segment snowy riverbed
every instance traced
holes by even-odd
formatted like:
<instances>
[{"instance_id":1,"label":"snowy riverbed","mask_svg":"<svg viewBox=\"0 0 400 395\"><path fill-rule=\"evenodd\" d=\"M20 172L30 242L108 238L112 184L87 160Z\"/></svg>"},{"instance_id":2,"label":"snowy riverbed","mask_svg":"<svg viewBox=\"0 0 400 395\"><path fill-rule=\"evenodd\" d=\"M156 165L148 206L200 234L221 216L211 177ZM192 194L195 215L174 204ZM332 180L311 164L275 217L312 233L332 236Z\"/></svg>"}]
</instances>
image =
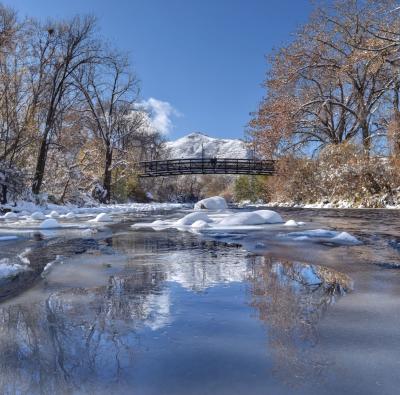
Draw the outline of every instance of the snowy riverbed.
<instances>
[{"instance_id":1,"label":"snowy riverbed","mask_svg":"<svg viewBox=\"0 0 400 395\"><path fill-rule=\"evenodd\" d=\"M224 199L219 197L212 197L198 202L194 207L194 211L180 204L166 203L141 204L137 203L80 208L73 206L59 206L50 204L45 207L37 206L31 203L21 202L0 218L0 244L4 249L11 243L37 237L44 238L67 237L79 239L90 239L94 237L102 237L110 226L116 225L133 217L137 219L131 228L137 229L150 228L160 231L169 229L190 232L209 239L232 241L239 241L250 250L261 250L267 248L271 242L284 244L295 243L315 243L336 246L348 246L362 244L358 238L340 229L334 230L301 221L294 217L283 216L272 210L230 210ZM18 255L18 259L3 262L0 268L0 278L14 277L24 270L31 270L28 260ZM154 213L158 213L158 219L149 221L148 218L154 218Z\"/></svg>"}]
</instances>

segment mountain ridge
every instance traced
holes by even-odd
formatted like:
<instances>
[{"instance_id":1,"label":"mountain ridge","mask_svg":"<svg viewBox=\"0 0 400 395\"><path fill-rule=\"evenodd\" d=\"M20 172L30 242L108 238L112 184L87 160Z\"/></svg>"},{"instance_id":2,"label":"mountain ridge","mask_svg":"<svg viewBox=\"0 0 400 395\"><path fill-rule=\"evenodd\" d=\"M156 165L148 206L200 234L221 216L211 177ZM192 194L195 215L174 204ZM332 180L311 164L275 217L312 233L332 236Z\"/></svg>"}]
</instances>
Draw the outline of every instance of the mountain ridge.
<instances>
[{"instance_id":1,"label":"mountain ridge","mask_svg":"<svg viewBox=\"0 0 400 395\"><path fill-rule=\"evenodd\" d=\"M176 140L167 142L166 144L167 156L172 159L189 158L201 158L204 154L204 157L229 158L246 159L251 158L251 150L248 149L245 142L239 139L224 139L211 137L201 132L193 132Z\"/></svg>"}]
</instances>

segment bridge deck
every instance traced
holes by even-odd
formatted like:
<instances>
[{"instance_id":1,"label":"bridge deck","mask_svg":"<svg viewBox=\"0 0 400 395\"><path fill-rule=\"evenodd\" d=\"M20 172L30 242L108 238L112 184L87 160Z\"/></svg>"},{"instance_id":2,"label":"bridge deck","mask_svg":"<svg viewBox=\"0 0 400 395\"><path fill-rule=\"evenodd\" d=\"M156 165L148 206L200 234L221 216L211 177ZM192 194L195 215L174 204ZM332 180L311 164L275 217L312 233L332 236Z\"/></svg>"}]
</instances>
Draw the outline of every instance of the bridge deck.
<instances>
[{"instance_id":1,"label":"bridge deck","mask_svg":"<svg viewBox=\"0 0 400 395\"><path fill-rule=\"evenodd\" d=\"M257 175L272 175L275 173L274 160L241 159L219 158L201 158L197 159L175 159L167 160L145 161L139 163L139 177L150 177L169 176L189 174L234 174Z\"/></svg>"}]
</instances>

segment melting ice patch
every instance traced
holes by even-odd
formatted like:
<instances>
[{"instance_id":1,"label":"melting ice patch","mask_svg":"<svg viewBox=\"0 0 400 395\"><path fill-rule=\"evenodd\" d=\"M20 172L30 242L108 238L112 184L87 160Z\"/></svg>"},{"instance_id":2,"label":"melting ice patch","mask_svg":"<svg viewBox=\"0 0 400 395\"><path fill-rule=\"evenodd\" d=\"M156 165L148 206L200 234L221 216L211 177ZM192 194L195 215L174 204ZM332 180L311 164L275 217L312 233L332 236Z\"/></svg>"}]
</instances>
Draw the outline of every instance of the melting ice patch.
<instances>
[{"instance_id":1,"label":"melting ice patch","mask_svg":"<svg viewBox=\"0 0 400 395\"><path fill-rule=\"evenodd\" d=\"M3 278L12 276L16 274L21 271L25 270L25 268L23 265L11 263L7 258L5 258L0 260L0 278Z\"/></svg>"},{"instance_id":2,"label":"melting ice patch","mask_svg":"<svg viewBox=\"0 0 400 395\"><path fill-rule=\"evenodd\" d=\"M11 236L0 236L0 241L9 241L18 239L18 237L14 235L9 235Z\"/></svg>"},{"instance_id":3,"label":"melting ice patch","mask_svg":"<svg viewBox=\"0 0 400 395\"><path fill-rule=\"evenodd\" d=\"M300 241L323 242L321 243L327 242L335 244L352 245L356 245L361 243L357 238L353 236L346 232L342 232L323 229L317 229L313 230L308 230L295 232L291 232L284 234L278 234L282 238L287 238L296 241Z\"/></svg>"}]
</instances>

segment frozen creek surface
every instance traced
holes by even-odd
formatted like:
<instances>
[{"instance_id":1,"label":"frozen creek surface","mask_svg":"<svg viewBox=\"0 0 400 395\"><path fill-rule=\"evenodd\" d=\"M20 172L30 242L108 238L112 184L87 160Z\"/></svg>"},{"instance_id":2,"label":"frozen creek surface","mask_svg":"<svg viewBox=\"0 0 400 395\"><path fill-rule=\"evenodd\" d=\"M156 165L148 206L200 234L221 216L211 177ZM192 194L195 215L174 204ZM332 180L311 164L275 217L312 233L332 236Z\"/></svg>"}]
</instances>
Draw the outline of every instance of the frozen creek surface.
<instances>
[{"instance_id":1,"label":"frozen creek surface","mask_svg":"<svg viewBox=\"0 0 400 395\"><path fill-rule=\"evenodd\" d=\"M348 246L288 239L275 234L290 232L283 224L243 235L243 229L216 236L173 229L131 228L135 222L178 219L188 212L178 212L126 215L94 233L69 228L57 233L29 233L1 241L0 259L11 261L17 254L30 261L32 269L1 285L0 291L0 394L126 394L152 395L173 394L246 394L398 394L400 388L400 212L384 210L300 210L278 209L283 218L306 222L305 228L345 231L357 237L363 244Z\"/></svg>"}]
</instances>

